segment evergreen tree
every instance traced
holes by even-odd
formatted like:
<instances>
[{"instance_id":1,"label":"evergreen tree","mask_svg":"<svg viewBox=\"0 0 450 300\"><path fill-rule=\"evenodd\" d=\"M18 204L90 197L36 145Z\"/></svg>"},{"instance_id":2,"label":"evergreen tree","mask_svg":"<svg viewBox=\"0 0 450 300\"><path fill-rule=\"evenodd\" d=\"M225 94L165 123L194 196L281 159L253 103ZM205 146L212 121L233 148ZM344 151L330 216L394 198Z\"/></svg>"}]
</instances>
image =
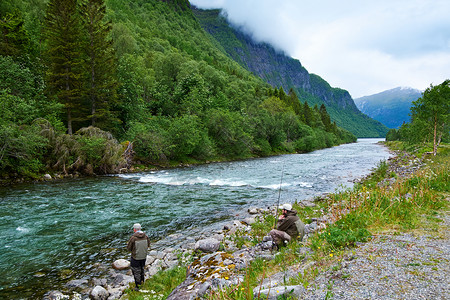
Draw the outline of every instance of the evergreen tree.
<instances>
[{"instance_id":1,"label":"evergreen tree","mask_svg":"<svg viewBox=\"0 0 450 300\"><path fill-rule=\"evenodd\" d=\"M278 93L278 97L282 100L284 101L286 100L287 96L282 86L280 86Z\"/></svg>"},{"instance_id":2,"label":"evergreen tree","mask_svg":"<svg viewBox=\"0 0 450 300\"><path fill-rule=\"evenodd\" d=\"M293 88L290 88L288 95L289 99L289 103L290 105L293 109L296 114L299 115L301 114L301 105L299 100Z\"/></svg>"},{"instance_id":3,"label":"evergreen tree","mask_svg":"<svg viewBox=\"0 0 450 300\"><path fill-rule=\"evenodd\" d=\"M305 124L309 125L310 127L313 123L313 113L307 102L308 101L305 101L303 107L303 112Z\"/></svg>"},{"instance_id":4,"label":"evergreen tree","mask_svg":"<svg viewBox=\"0 0 450 300\"><path fill-rule=\"evenodd\" d=\"M30 45L30 40L26 31L24 27L24 21L19 12L15 11L12 13L0 11L0 55L9 56L18 56L24 54L28 49Z\"/></svg>"},{"instance_id":5,"label":"evergreen tree","mask_svg":"<svg viewBox=\"0 0 450 300\"><path fill-rule=\"evenodd\" d=\"M319 109L321 120L325 127L325 130L328 132L332 132L333 127L332 126L330 117L328 113L324 104L322 104Z\"/></svg>"},{"instance_id":6,"label":"evergreen tree","mask_svg":"<svg viewBox=\"0 0 450 300\"><path fill-rule=\"evenodd\" d=\"M106 7L103 0L83 0L81 6L81 11L82 21L85 37L83 47L85 60L83 64L83 68L86 75L83 91L88 102L89 106L91 125L96 126L97 121L106 121L110 114L111 105L116 99L116 90L115 67L114 55L111 41L108 37L112 27L110 22L105 22Z\"/></svg>"},{"instance_id":7,"label":"evergreen tree","mask_svg":"<svg viewBox=\"0 0 450 300\"><path fill-rule=\"evenodd\" d=\"M82 121L83 109L81 94L81 86L82 74L81 61L82 57L80 49L81 32L80 19L78 12L76 0L50 0L47 7L45 22L45 33L47 44L46 56L48 65L47 76L47 85L50 95L56 97L65 107L67 114L67 129L70 135L73 131L73 121Z\"/></svg>"}]
</instances>

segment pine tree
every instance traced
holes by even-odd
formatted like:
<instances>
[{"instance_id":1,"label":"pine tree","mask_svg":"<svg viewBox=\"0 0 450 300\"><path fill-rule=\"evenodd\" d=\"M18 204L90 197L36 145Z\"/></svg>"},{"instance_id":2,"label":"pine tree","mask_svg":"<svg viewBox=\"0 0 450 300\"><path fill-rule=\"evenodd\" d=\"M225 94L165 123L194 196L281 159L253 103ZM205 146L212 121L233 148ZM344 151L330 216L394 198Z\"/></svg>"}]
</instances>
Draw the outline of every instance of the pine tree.
<instances>
[{"instance_id":1,"label":"pine tree","mask_svg":"<svg viewBox=\"0 0 450 300\"><path fill-rule=\"evenodd\" d=\"M299 115L301 114L301 105L299 100L295 92L291 87L288 94L289 100L290 106L291 106L296 114Z\"/></svg>"},{"instance_id":2,"label":"pine tree","mask_svg":"<svg viewBox=\"0 0 450 300\"><path fill-rule=\"evenodd\" d=\"M330 117L328 113L324 104L321 104L319 111L322 123L323 123L327 132L332 132L332 125Z\"/></svg>"},{"instance_id":3,"label":"pine tree","mask_svg":"<svg viewBox=\"0 0 450 300\"><path fill-rule=\"evenodd\" d=\"M30 41L27 33L24 27L24 21L22 17L18 11L14 11L13 13L4 13L0 10L0 55L7 56L18 56L26 53L30 45Z\"/></svg>"},{"instance_id":4,"label":"pine tree","mask_svg":"<svg viewBox=\"0 0 450 300\"><path fill-rule=\"evenodd\" d=\"M112 27L111 23L103 21L107 10L103 0L83 0L81 6L82 23L85 35L84 46L83 45L85 59L83 66L86 75L85 82L84 93L89 105L91 125L95 127L97 122L104 121L109 117L111 104L116 100L116 92L115 65L113 49L111 41L108 37Z\"/></svg>"},{"instance_id":5,"label":"pine tree","mask_svg":"<svg viewBox=\"0 0 450 300\"><path fill-rule=\"evenodd\" d=\"M303 107L303 111L305 124L309 125L307 126L312 126L313 122L313 113L307 102L308 101L305 101Z\"/></svg>"},{"instance_id":6,"label":"pine tree","mask_svg":"<svg viewBox=\"0 0 450 300\"><path fill-rule=\"evenodd\" d=\"M82 76L80 42L81 38L80 19L78 12L76 0L50 0L47 7L45 22L45 34L47 45L46 57L48 66L47 74L47 86L51 96L55 96L65 107L67 114L67 125L68 133L72 135L73 129L72 121L81 121L83 117L83 108L81 96L81 82Z\"/></svg>"}]
</instances>

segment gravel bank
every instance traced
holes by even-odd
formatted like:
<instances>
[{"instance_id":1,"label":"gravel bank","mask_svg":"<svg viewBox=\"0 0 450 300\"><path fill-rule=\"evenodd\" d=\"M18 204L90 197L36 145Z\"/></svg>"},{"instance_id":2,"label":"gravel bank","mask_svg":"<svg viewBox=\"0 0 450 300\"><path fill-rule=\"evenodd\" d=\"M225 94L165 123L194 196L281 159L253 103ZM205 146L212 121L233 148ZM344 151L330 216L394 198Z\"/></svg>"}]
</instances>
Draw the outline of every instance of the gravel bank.
<instances>
[{"instance_id":1,"label":"gravel bank","mask_svg":"<svg viewBox=\"0 0 450 300\"><path fill-rule=\"evenodd\" d=\"M303 295L301 299L450 299L450 269L449 265L450 255L449 228L450 220L449 213L437 217L442 220L438 230L430 230L428 226L410 233L380 235L376 236L369 242L363 244L346 254L343 260L339 262L330 270L318 276Z\"/></svg>"}]
</instances>

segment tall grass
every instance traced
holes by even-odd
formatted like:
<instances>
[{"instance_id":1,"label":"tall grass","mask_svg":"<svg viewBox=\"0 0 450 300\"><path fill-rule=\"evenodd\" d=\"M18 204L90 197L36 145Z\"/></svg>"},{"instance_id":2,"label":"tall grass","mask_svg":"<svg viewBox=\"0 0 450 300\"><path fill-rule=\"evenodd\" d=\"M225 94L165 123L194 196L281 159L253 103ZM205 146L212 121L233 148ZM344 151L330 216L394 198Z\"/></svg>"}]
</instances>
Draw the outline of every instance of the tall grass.
<instances>
[{"instance_id":1,"label":"tall grass","mask_svg":"<svg viewBox=\"0 0 450 300\"><path fill-rule=\"evenodd\" d=\"M390 181L386 184L372 184L384 178L387 170L386 166L383 162L373 174L375 181L371 178L364 184L356 186L355 189L333 194L329 197L326 205L330 216L336 222L322 233L314 237L312 244L314 249L321 245L322 249L333 248L341 248L352 246L358 242L364 242L374 233L389 230L409 230L419 226L425 214L448 207L447 199L449 190L449 173L450 165L448 152L445 153L428 162L426 167L409 177L401 178L397 177L394 181Z\"/></svg>"}]
</instances>

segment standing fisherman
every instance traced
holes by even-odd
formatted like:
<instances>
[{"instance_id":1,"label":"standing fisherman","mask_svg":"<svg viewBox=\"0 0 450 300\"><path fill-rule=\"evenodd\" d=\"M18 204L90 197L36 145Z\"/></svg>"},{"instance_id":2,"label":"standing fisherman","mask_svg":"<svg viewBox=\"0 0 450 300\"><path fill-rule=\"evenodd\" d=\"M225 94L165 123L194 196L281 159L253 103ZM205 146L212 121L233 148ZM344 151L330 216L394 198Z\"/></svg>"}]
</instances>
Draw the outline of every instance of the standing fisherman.
<instances>
[{"instance_id":1,"label":"standing fisherman","mask_svg":"<svg viewBox=\"0 0 450 300\"><path fill-rule=\"evenodd\" d=\"M144 284L145 277L144 268L146 260L148 248L150 245L150 240L147 235L143 232L140 224L136 223L133 227L134 234L132 236L129 240L127 245L127 249L131 252L131 267L135 282L135 290L138 291L140 285Z\"/></svg>"}]
</instances>

